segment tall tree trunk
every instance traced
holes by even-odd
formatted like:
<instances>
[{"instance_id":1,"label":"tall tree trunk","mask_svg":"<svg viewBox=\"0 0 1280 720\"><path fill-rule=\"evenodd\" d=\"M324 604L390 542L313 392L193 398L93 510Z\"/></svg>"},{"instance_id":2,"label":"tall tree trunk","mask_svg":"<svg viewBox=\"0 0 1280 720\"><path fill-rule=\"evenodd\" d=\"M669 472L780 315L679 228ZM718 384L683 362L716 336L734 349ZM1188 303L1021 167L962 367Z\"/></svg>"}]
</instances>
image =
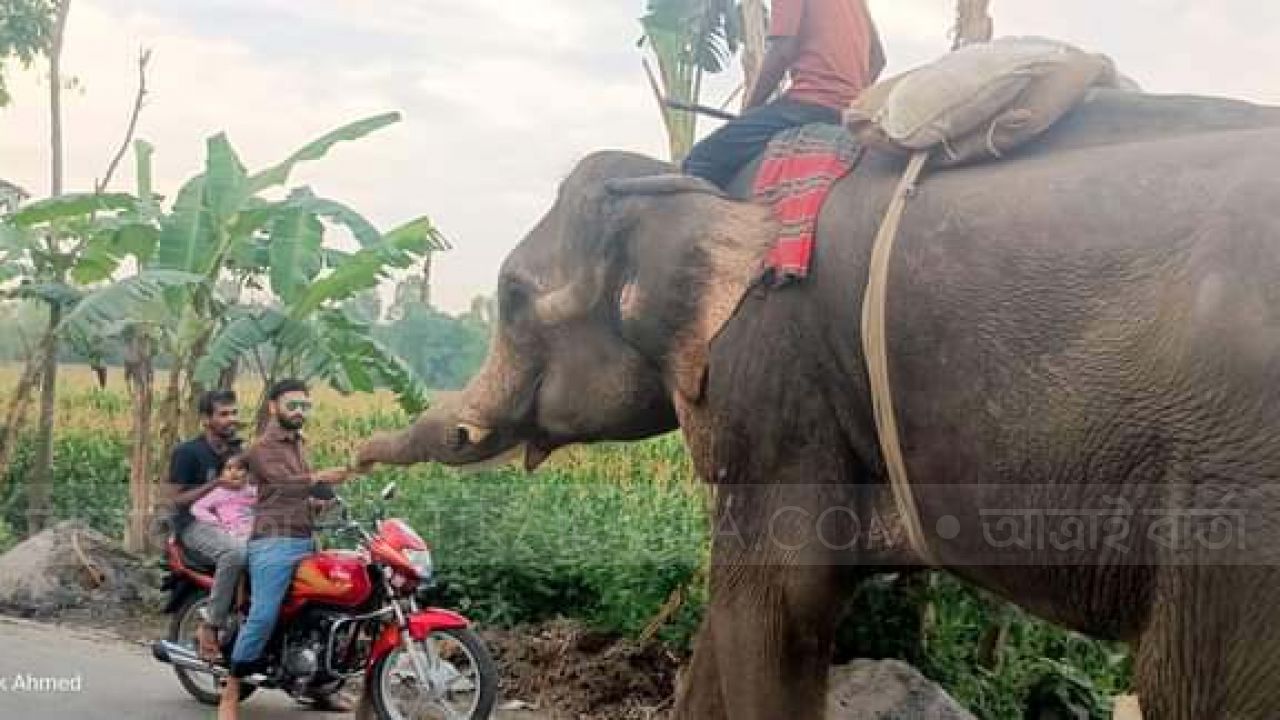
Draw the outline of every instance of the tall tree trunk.
<instances>
[{"instance_id":1,"label":"tall tree trunk","mask_svg":"<svg viewBox=\"0 0 1280 720\"><path fill-rule=\"evenodd\" d=\"M150 337L143 330L133 333L127 348L126 374L133 392L133 442L130 465L130 512L124 540L126 549L136 553L149 549L149 529L156 499L151 462L151 423L154 399L154 348Z\"/></svg>"},{"instance_id":2,"label":"tall tree trunk","mask_svg":"<svg viewBox=\"0 0 1280 720\"><path fill-rule=\"evenodd\" d=\"M253 436L259 435L266 429L269 418L269 404L268 393L285 371L283 367L286 361L279 347L275 347L273 351L273 355L270 370L264 378L262 390L259 397L259 401L255 413Z\"/></svg>"},{"instance_id":3,"label":"tall tree trunk","mask_svg":"<svg viewBox=\"0 0 1280 720\"><path fill-rule=\"evenodd\" d=\"M165 393L160 405L160 427L157 437L157 451L152 457L153 477L159 478L163 476L168 455L177 444L181 427L182 379L183 371L181 355L175 354L167 379Z\"/></svg>"},{"instance_id":4,"label":"tall tree trunk","mask_svg":"<svg viewBox=\"0 0 1280 720\"><path fill-rule=\"evenodd\" d=\"M187 392L187 401L180 411L179 431L182 436L191 436L199 430L199 419L198 406L200 397L206 389L194 380L193 376L197 365L204 355L212 335L211 331L200 336L194 344L184 364L184 373L183 384Z\"/></svg>"},{"instance_id":5,"label":"tall tree trunk","mask_svg":"<svg viewBox=\"0 0 1280 720\"><path fill-rule=\"evenodd\" d=\"M218 380L217 389L224 390L234 390L238 377L240 362L239 358L236 358L221 372Z\"/></svg>"},{"instance_id":6,"label":"tall tree trunk","mask_svg":"<svg viewBox=\"0 0 1280 720\"><path fill-rule=\"evenodd\" d=\"M55 23L49 51L50 69L50 106L51 116L50 121L51 143L51 196L56 197L63 193L63 150L61 100L61 55L67 19L71 0L59 0L56 9Z\"/></svg>"},{"instance_id":7,"label":"tall tree trunk","mask_svg":"<svg viewBox=\"0 0 1280 720\"><path fill-rule=\"evenodd\" d=\"M764 0L742 0L741 9L743 20L743 35L742 64L744 75L742 102L743 107L750 97L761 67L766 50L768 28L767 27L767 15Z\"/></svg>"},{"instance_id":8,"label":"tall tree trunk","mask_svg":"<svg viewBox=\"0 0 1280 720\"><path fill-rule=\"evenodd\" d=\"M26 414L36 387L40 380L44 353L29 349L23 372L10 398L3 422L0 438L0 496L4 496L6 481L9 474L9 462L25 421Z\"/></svg>"},{"instance_id":9,"label":"tall tree trunk","mask_svg":"<svg viewBox=\"0 0 1280 720\"><path fill-rule=\"evenodd\" d=\"M267 426L269 419L269 402L267 394L271 386L277 381L274 376L268 379L268 384L264 385L263 391L260 395L258 404L255 410L254 421L254 428L253 433L255 437L263 433Z\"/></svg>"},{"instance_id":10,"label":"tall tree trunk","mask_svg":"<svg viewBox=\"0 0 1280 720\"><path fill-rule=\"evenodd\" d=\"M989 13L990 0L958 0L956 25L953 30L954 39L953 50L972 44L991 41L994 30L993 21Z\"/></svg>"},{"instance_id":11,"label":"tall tree trunk","mask_svg":"<svg viewBox=\"0 0 1280 720\"><path fill-rule=\"evenodd\" d=\"M29 532L33 534L44 528L49 518L52 474L53 434L56 395L58 342L55 332L62 319L62 307L55 302L50 304L48 334L44 342L41 373L42 387L35 462L29 483L27 516ZM63 191L63 152L61 98L61 56L70 0L60 0L57 5L54 29L49 52L50 67L51 197L59 197ZM57 239L51 235L48 239L50 254L57 253Z\"/></svg>"},{"instance_id":12,"label":"tall tree trunk","mask_svg":"<svg viewBox=\"0 0 1280 720\"><path fill-rule=\"evenodd\" d=\"M42 347L40 415L37 433L37 444L33 470L28 482L27 495L28 500L27 515L28 532L33 535L45 528L51 515L53 443L53 432L56 407L57 355L58 343L55 331L62 319L62 307L53 302L49 307L49 324L46 337Z\"/></svg>"}]
</instances>

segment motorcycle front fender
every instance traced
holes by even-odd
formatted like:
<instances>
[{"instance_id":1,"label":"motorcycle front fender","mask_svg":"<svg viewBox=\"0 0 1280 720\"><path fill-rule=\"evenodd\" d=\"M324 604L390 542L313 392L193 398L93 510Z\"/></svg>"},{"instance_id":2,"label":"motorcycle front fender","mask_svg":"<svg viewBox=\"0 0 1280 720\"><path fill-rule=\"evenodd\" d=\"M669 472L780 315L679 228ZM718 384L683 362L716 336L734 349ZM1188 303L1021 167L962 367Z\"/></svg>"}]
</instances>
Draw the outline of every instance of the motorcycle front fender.
<instances>
[{"instance_id":1,"label":"motorcycle front fender","mask_svg":"<svg viewBox=\"0 0 1280 720\"><path fill-rule=\"evenodd\" d=\"M464 629L470 626L469 621L460 614L444 609L429 608L408 616L409 634L414 641L423 641L432 631L450 629ZM370 654L368 667L370 670L386 655L400 643L399 627L393 624L385 626L375 641Z\"/></svg>"}]
</instances>

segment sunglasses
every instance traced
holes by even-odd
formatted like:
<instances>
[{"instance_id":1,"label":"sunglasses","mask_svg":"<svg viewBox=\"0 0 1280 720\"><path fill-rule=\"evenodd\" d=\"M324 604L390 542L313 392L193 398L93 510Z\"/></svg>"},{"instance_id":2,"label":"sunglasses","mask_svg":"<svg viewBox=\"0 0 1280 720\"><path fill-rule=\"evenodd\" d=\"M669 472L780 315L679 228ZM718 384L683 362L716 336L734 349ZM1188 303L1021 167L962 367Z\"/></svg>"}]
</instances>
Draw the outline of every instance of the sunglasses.
<instances>
[{"instance_id":1,"label":"sunglasses","mask_svg":"<svg viewBox=\"0 0 1280 720\"><path fill-rule=\"evenodd\" d=\"M312 402L303 400L294 400L284 403L284 408L290 412L309 412L313 406Z\"/></svg>"}]
</instances>

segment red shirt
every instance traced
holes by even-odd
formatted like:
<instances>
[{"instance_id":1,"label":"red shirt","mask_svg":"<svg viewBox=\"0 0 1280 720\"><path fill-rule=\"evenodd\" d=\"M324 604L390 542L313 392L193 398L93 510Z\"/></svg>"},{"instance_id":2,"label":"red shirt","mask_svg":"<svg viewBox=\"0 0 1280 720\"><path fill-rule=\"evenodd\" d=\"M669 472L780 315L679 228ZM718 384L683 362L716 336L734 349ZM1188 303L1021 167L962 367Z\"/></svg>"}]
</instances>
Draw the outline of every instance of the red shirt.
<instances>
[{"instance_id":1,"label":"red shirt","mask_svg":"<svg viewBox=\"0 0 1280 720\"><path fill-rule=\"evenodd\" d=\"M773 0L770 37L796 37L799 42L799 54L790 69L791 85L785 96L795 101L843 110L850 105L870 82L872 24L864 0Z\"/></svg>"}]
</instances>

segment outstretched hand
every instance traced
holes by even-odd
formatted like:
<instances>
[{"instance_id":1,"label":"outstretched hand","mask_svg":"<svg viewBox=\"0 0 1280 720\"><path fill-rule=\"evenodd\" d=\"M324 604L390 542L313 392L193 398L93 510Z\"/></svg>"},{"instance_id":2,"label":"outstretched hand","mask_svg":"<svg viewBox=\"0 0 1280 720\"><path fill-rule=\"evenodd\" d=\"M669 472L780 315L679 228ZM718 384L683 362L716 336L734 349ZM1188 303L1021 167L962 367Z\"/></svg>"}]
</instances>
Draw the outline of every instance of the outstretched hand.
<instances>
[{"instance_id":1,"label":"outstretched hand","mask_svg":"<svg viewBox=\"0 0 1280 720\"><path fill-rule=\"evenodd\" d=\"M346 481L351 476L352 472L349 468L330 468L316 472L313 476L314 482L322 484L339 484Z\"/></svg>"},{"instance_id":2,"label":"outstretched hand","mask_svg":"<svg viewBox=\"0 0 1280 720\"><path fill-rule=\"evenodd\" d=\"M349 463L348 468L353 474L362 475L368 474L377 465L377 461L370 457L370 443L367 442L357 450Z\"/></svg>"}]
</instances>

